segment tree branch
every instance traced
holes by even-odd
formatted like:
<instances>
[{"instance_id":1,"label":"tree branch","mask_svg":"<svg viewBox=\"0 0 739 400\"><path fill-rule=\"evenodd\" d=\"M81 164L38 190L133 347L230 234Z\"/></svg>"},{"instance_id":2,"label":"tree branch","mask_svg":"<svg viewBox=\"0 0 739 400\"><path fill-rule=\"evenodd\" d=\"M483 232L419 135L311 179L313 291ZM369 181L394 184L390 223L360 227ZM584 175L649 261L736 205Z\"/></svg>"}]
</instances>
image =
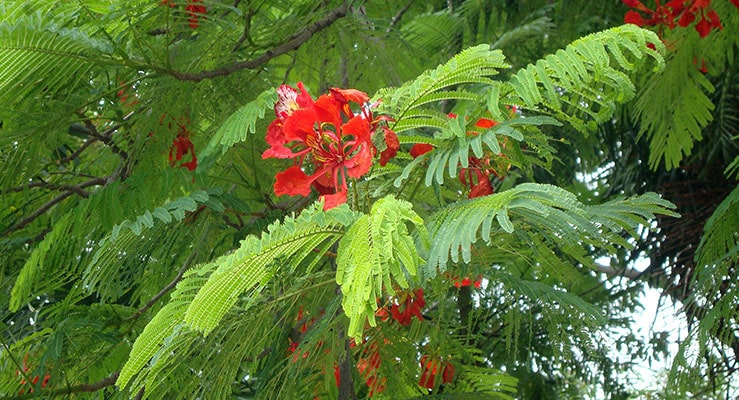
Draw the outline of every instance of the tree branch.
<instances>
[{"instance_id":1,"label":"tree branch","mask_svg":"<svg viewBox=\"0 0 739 400\"><path fill-rule=\"evenodd\" d=\"M88 197L89 193L83 190L86 187L98 185L106 185L108 179L104 178L95 178L77 185L59 185L47 184L55 190L64 190L64 192L53 198L30 214L23 218L13 225L7 228L0 233L0 237L5 236L11 233L19 230L23 228L47 211L52 207L73 194L77 194L85 198Z\"/></svg>"},{"instance_id":2,"label":"tree branch","mask_svg":"<svg viewBox=\"0 0 739 400\"><path fill-rule=\"evenodd\" d=\"M150 308L162 297L169 291L174 288L177 284L182 278L185 272L190 266L192 262L197 255L197 252L193 252L185 261L175 277L170 283L163 288L144 305L128 318L129 320L137 318Z\"/></svg>"},{"instance_id":3,"label":"tree branch","mask_svg":"<svg viewBox=\"0 0 739 400\"><path fill-rule=\"evenodd\" d=\"M105 130L102 134L98 132L96 127L86 115L80 110L77 114L82 118L86 129L86 134L100 141L110 148L113 153L117 154L124 159L128 159L128 155L126 151L120 148L112 139L112 133L121 126L118 124Z\"/></svg>"},{"instance_id":4,"label":"tree branch","mask_svg":"<svg viewBox=\"0 0 739 400\"><path fill-rule=\"evenodd\" d=\"M211 70L205 70L195 73L188 73L176 71L167 71L178 80L199 82L205 79L211 79L216 77L225 76L238 71L246 69L253 69L261 66L270 60L276 57L296 49L311 38L315 34L329 26L339 19L347 15L349 7L348 8L348 1L330 12L323 18L308 26L294 35L284 43L269 50L260 56L250 60L244 60L222 68Z\"/></svg>"},{"instance_id":5,"label":"tree branch","mask_svg":"<svg viewBox=\"0 0 739 400\"><path fill-rule=\"evenodd\" d=\"M73 393L90 392L95 392L104 388L115 385L120 372L121 371L117 371L97 382L72 386L55 390L40 390L39 393L31 392L25 394L14 396L0 398L2 400L18 400L43 397L44 398L53 398L57 396L68 395Z\"/></svg>"},{"instance_id":6,"label":"tree branch","mask_svg":"<svg viewBox=\"0 0 739 400\"><path fill-rule=\"evenodd\" d=\"M409 0L395 15L391 20L389 25L386 30L386 33L390 33L395 26L399 23L405 13L409 10L411 5L413 4L414 0Z\"/></svg>"},{"instance_id":7,"label":"tree branch","mask_svg":"<svg viewBox=\"0 0 739 400\"><path fill-rule=\"evenodd\" d=\"M0 237L5 236L11 233L22 229L52 207L66 198L75 194L73 191L66 191L53 198L29 215L22 219L14 225L10 226L0 233Z\"/></svg>"}]
</instances>

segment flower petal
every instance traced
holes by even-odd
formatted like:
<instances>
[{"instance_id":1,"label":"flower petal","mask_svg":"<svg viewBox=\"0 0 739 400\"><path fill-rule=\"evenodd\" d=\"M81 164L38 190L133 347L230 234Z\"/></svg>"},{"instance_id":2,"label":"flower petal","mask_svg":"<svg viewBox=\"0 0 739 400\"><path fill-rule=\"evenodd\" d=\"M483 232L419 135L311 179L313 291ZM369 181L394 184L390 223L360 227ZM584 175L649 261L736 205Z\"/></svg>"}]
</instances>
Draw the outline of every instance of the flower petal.
<instances>
[{"instance_id":1,"label":"flower petal","mask_svg":"<svg viewBox=\"0 0 739 400\"><path fill-rule=\"evenodd\" d=\"M300 166L295 165L287 169L276 174L276 180L274 186L274 191L277 196L284 195L296 195L309 196L311 184L317 177L308 176L301 170Z\"/></svg>"},{"instance_id":2,"label":"flower petal","mask_svg":"<svg viewBox=\"0 0 739 400\"><path fill-rule=\"evenodd\" d=\"M286 142L294 141L305 142L307 135L313 133L317 124L320 125L320 121L315 109L313 108L297 109L287 118L285 120L283 126L283 132Z\"/></svg>"},{"instance_id":3,"label":"flower petal","mask_svg":"<svg viewBox=\"0 0 739 400\"><path fill-rule=\"evenodd\" d=\"M420 156L433 150L434 146L430 144L424 143L417 143L411 148L410 153L410 154L414 159Z\"/></svg>"},{"instance_id":4,"label":"flower petal","mask_svg":"<svg viewBox=\"0 0 739 400\"><path fill-rule=\"evenodd\" d=\"M281 124L277 118L269 125L265 139L270 148L263 152L262 159L271 158L290 158L294 156L294 153L288 148L284 146L287 142Z\"/></svg>"},{"instance_id":5,"label":"flower petal","mask_svg":"<svg viewBox=\"0 0 739 400\"><path fill-rule=\"evenodd\" d=\"M347 192L342 190L332 194L323 195L319 198L324 201L324 211L331 209L345 203L347 199Z\"/></svg>"},{"instance_id":6,"label":"flower petal","mask_svg":"<svg viewBox=\"0 0 739 400\"><path fill-rule=\"evenodd\" d=\"M396 156L399 149L400 145L398 138L395 132L385 127L382 127L384 135L385 142L387 146L385 150L381 152L379 162L381 166L385 166L390 159Z\"/></svg>"},{"instance_id":7,"label":"flower petal","mask_svg":"<svg viewBox=\"0 0 739 400\"><path fill-rule=\"evenodd\" d=\"M624 18L624 22L628 24L633 24L642 27L646 24L646 22L642 16L638 12L631 10L625 14Z\"/></svg>"}]
</instances>

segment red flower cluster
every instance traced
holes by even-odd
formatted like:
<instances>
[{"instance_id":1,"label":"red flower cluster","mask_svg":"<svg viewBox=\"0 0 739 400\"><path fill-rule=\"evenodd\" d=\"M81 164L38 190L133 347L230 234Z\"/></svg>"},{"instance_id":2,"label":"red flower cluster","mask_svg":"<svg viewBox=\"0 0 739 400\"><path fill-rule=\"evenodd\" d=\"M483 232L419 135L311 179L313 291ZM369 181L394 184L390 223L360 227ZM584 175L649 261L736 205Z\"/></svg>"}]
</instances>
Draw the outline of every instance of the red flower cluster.
<instances>
[{"instance_id":1,"label":"red flower cluster","mask_svg":"<svg viewBox=\"0 0 739 400\"><path fill-rule=\"evenodd\" d=\"M204 18L207 13L207 8L202 4L202 0L188 0L185 8L188 18L189 27L192 29L196 29L199 25L199 19ZM161 0L160 4L168 6L171 8L175 8L177 5L174 0Z\"/></svg>"},{"instance_id":2,"label":"red flower cluster","mask_svg":"<svg viewBox=\"0 0 739 400\"><path fill-rule=\"evenodd\" d=\"M489 195L495 193L489 178L491 174L502 180L504 176L503 170L507 171L510 166L509 164L502 165L498 165L498 161L501 155L495 156L491 154L487 154L480 158L471 155L468 159L468 167L460 169L459 176L460 182L469 188L468 199ZM411 148L410 154L414 159L435 149L432 145L424 143L418 143ZM490 119L480 118L475 125L477 128L488 129L494 127L498 123ZM479 132L469 131L467 135L477 135ZM447 115L451 118L458 118L455 114L451 113Z\"/></svg>"},{"instance_id":3,"label":"red flower cluster","mask_svg":"<svg viewBox=\"0 0 739 400\"><path fill-rule=\"evenodd\" d=\"M369 389L369 397L373 397L375 393L380 393L385 389L386 379L387 378L379 376L379 368L381 364L381 358L376 343L373 343L363 350L363 355L357 361L356 367ZM337 381L337 387L339 382Z\"/></svg>"},{"instance_id":4,"label":"red flower cluster","mask_svg":"<svg viewBox=\"0 0 739 400\"><path fill-rule=\"evenodd\" d=\"M182 160L185 155L190 154L191 160L187 162L183 162L179 167L184 167L193 172L197 167L197 158L195 154L194 144L191 142L190 137L191 133L187 128L186 124L189 119L181 117L178 122L170 117L172 121L168 122L168 128L172 130L172 122L174 121L178 128L178 132L169 150L168 158L170 166L174 166L177 162ZM162 115L160 122L164 119L166 115Z\"/></svg>"},{"instance_id":5,"label":"red flower cluster","mask_svg":"<svg viewBox=\"0 0 739 400\"><path fill-rule=\"evenodd\" d=\"M470 286L474 286L475 288L480 289L482 284L482 275L478 275L478 277L474 281L469 277L465 277L460 280L460 278L455 276L451 278L454 287L458 288Z\"/></svg>"},{"instance_id":6,"label":"red flower cluster","mask_svg":"<svg viewBox=\"0 0 739 400\"><path fill-rule=\"evenodd\" d=\"M139 103L137 96L135 92L131 86L127 86L122 81L119 85L120 89L118 90L117 95L119 101L124 108L131 108Z\"/></svg>"},{"instance_id":7,"label":"red flower cluster","mask_svg":"<svg viewBox=\"0 0 739 400\"><path fill-rule=\"evenodd\" d=\"M656 7L654 10L647 8L640 0L622 0L627 6L634 9L627 12L624 18L624 21L641 27L646 26L658 26L661 34L663 27L667 27L671 30L677 26L686 27L690 25L700 16L700 20L695 26L696 30L702 38L707 36L713 29L723 29L719 16L710 6L711 0L671 0L662 5L659 0L656 0ZM733 4L739 8L739 0L731 0ZM646 19L642 14L646 14Z\"/></svg>"},{"instance_id":8,"label":"red flower cluster","mask_svg":"<svg viewBox=\"0 0 739 400\"><path fill-rule=\"evenodd\" d=\"M424 293L424 289L420 288L413 291L402 291L399 295L392 298L390 308L390 316L388 316L388 310L386 306L378 308L375 315L383 321L387 321L391 317L403 326L407 326L411 324L413 315L420 321L424 320L421 310L425 306Z\"/></svg>"},{"instance_id":9,"label":"red flower cluster","mask_svg":"<svg viewBox=\"0 0 739 400\"><path fill-rule=\"evenodd\" d=\"M441 384L451 383L454 379L455 369L453 365L449 362L445 362L440 358L435 358L428 355L423 355L420 360L421 373L419 380L419 386L429 389L434 389L438 381L436 379L437 375L441 372Z\"/></svg>"},{"instance_id":10,"label":"red flower cluster","mask_svg":"<svg viewBox=\"0 0 739 400\"><path fill-rule=\"evenodd\" d=\"M276 119L269 126L266 137L269 148L262 154L262 158L296 158L295 165L277 174L274 189L276 195L294 195L309 196L312 187L321 195L326 210L346 202L349 178L359 178L368 172L372 164L372 159L378 151L371 142L374 134L382 134L382 141L386 148L380 153L380 165L384 164L398 152L399 144L396 134L385 125L386 117L373 118L367 94L358 90L332 88L329 93L321 96L314 101L299 81L297 90L284 84L278 88L278 101L275 106ZM362 110L356 115L350 107L351 103L359 105Z\"/></svg>"},{"instance_id":11,"label":"red flower cluster","mask_svg":"<svg viewBox=\"0 0 739 400\"><path fill-rule=\"evenodd\" d=\"M21 385L25 385L27 384L31 386L29 393L35 392L33 386L37 385L40 378L37 374L31 378L30 384L26 379L21 379ZM30 371L30 368L27 363L28 358L30 354L26 354L23 360L22 366L24 374ZM47 372L44 377L41 383L41 388L43 389L46 387L51 376ZM19 392L19 396L25 394L25 389L21 388ZM16 371L16 376L20 376L20 371Z\"/></svg>"}]
</instances>

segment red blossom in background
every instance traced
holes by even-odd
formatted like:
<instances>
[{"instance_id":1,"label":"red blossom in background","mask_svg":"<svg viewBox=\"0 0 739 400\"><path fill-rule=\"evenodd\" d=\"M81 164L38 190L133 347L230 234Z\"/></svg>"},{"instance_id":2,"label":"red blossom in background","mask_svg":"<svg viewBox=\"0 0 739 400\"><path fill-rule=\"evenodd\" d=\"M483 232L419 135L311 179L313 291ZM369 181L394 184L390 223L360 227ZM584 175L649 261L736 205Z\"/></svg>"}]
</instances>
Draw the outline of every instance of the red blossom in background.
<instances>
[{"instance_id":1,"label":"red blossom in background","mask_svg":"<svg viewBox=\"0 0 739 400\"><path fill-rule=\"evenodd\" d=\"M455 370L453 364L446 362L439 358L437 358L427 355L423 355L420 360L421 373L419 379L419 386L429 389L435 389L437 382L436 378L441 372L441 384L447 384L453 382Z\"/></svg>"},{"instance_id":2,"label":"red blossom in background","mask_svg":"<svg viewBox=\"0 0 739 400\"><path fill-rule=\"evenodd\" d=\"M504 157L501 155L496 156L491 154L487 154L480 158L471 155L468 159L468 167L460 169L459 176L460 182L469 188L468 198L474 198L483 196L493 194L494 190L491 182L489 178L491 174L502 180L504 176L502 171L510 169L510 164L499 162L499 158ZM435 146L424 143L416 143L410 150L410 154L414 159L433 150ZM475 124L476 128L489 129L497 125L496 121L485 118L480 118ZM457 115L451 113L447 115L451 118L457 118ZM470 131L467 135L477 135L478 133L474 131ZM516 113L515 105L511 112Z\"/></svg>"},{"instance_id":3,"label":"red blossom in background","mask_svg":"<svg viewBox=\"0 0 739 400\"><path fill-rule=\"evenodd\" d=\"M676 26L685 27L691 25L700 15L700 20L694 27L702 38L707 36L714 29L723 29L719 16L710 6L711 0L671 0L662 5L659 0L655 0L656 4L654 10L647 7L639 0L623 0L623 3L634 10L630 10L625 14L624 21L641 27L648 26L657 26L661 37L664 26L673 30ZM739 1L731 0L733 4L739 8Z\"/></svg>"},{"instance_id":4,"label":"red blossom in background","mask_svg":"<svg viewBox=\"0 0 739 400\"><path fill-rule=\"evenodd\" d=\"M399 296L395 298L390 308L390 315L399 323L405 326L410 325L413 315L420 321L424 320L421 310L425 306L424 293L424 289L420 288L411 292L409 291L403 291Z\"/></svg>"},{"instance_id":5,"label":"red blossom in background","mask_svg":"<svg viewBox=\"0 0 739 400\"><path fill-rule=\"evenodd\" d=\"M25 378L21 379L20 385L27 385L27 384L31 386L29 393L34 393L34 389L33 387L37 385L40 378L38 375L32 377L29 383ZM24 358L22 364L23 372L25 373L29 372L31 368L28 364L28 360L29 354L27 353ZM51 376L47 372L41 382L41 388L45 389ZM25 389L21 388L19 392L19 396L25 394ZM21 372L16 369L16 376L20 376Z\"/></svg>"},{"instance_id":6,"label":"red blossom in background","mask_svg":"<svg viewBox=\"0 0 739 400\"><path fill-rule=\"evenodd\" d=\"M188 16L189 28L196 29L199 25L199 19L204 17L207 12L206 6L202 5L202 0L189 0L185 8Z\"/></svg>"},{"instance_id":7,"label":"red blossom in background","mask_svg":"<svg viewBox=\"0 0 739 400\"><path fill-rule=\"evenodd\" d=\"M379 369L381 364L381 360L378 348L376 343L373 343L364 349L362 356L357 360L356 367L369 389L369 397L373 397L375 393L380 393L385 390L386 378L379 376Z\"/></svg>"},{"instance_id":8,"label":"red blossom in background","mask_svg":"<svg viewBox=\"0 0 739 400\"><path fill-rule=\"evenodd\" d=\"M314 101L299 81L297 90L284 84L278 90L278 100L275 106L276 119L268 127L266 141L270 147L262 154L262 158L294 158L296 164L277 174L274 189L276 195L295 195L308 196L313 188L321 195L326 210L346 202L349 179L361 177L368 172L377 149L371 144L374 133L382 134L382 140L386 145L379 158L382 165L397 153L399 143L396 134L383 125L386 117L374 119L370 108L367 104L369 97L359 90L334 88ZM361 111L355 115L351 108L352 103L360 106Z\"/></svg>"},{"instance_id":9,"label":"red blossom in background","mask_svg":"<svg viewBox=\"0 0 739 400\"><path fill-rule=\"evenodd\" d=\"M503 174L497 171L499 167L495 164L496 158L493 154L486 154L481 158L473 156L468 157L468 167L460 169L459 176L460 182L464 185L469 187L468 199L477 198L495 193L490 180L490 174L502 179ZM476 128L489 129L497 125L497 122L486 118L480 118L475 124ZM469 131L467 135L477 135L478 133L474 131ZM458 118L455 114L450 113L449 118ZM505 168L506 170L511 166L506 164Z\"/></svg>"},{"instance_id":10,"label":"red blossom in background","mask_svg":"<svg viewBox=\"0 0 739 400\"><path fill-rule=\"evenodd\" d=\"M410 154L414 159L433 150L434 146L430 144L422 143L418 143L413 146L410 150Z\"/></svg>"},{"instance_id":11,"label":"red blossom in background","mask_svg":"<svg viewBox=\"0 0 739 400\"><path fill-rule=\"evenodd\" d=\"M188 18L188 24L191 29L195 29L199 27L200 19L205 19L205 15L207 14L207 10L206 6L202 4L202 0L188 0L184 8L186 14ZM161 0L159 4L173 8L177 7L177 3L173 0Z\"/></svg>"},{"instance_id":12,"label":"red blossom in background","mask_svg":"<svg viewBox=\"0 0 739 400\"><path fill-rule=\"evenodd\" d=\"M480 289L482 284L482 275L478 275L478 277L473 281L470 277L466 277L460 280L460 277L453 277L451 280L454 287L458 288L470 286L474 286L475 288Z\"/></svg>"},{"instance_id":13,"label":"red blossom in background","mask_svg":"<svg viewBox=\"0 0 739 400\"><path fill-rule=\"evenodd\" d=\"M168 159L171 166L175 166L177 162L182 160L186 155L190 154L190 161L181 163L180 166L186 168L190 171L194 171L197 167L197 157L196 157L194 145L190 139L191 133L187 128L186 124L189 119L180 117L179 121L175 121L178 128L178 132L169 150ZM170 129L172 128L172 120L167 124ZM166 118L163 114L160 120Z\"/></svg>"}]
</instances>

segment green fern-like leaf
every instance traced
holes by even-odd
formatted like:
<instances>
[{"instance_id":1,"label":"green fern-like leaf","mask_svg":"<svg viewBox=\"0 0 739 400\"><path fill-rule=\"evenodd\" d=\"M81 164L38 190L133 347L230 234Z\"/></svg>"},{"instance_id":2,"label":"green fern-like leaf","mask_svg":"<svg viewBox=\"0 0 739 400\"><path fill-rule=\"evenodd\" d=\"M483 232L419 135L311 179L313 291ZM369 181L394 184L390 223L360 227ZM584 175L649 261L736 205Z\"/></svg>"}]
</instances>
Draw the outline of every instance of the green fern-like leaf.
<instances>
[{"instance_id":1,"label":"green fern-like leaf","mask_svg":"<svg viewBox=\"0 0 739 400\"><path fill-rule=\"evenodd\" d=\"M323 212L319 203L305 210L297 217L287 217L285 221L273 223L259 239L251 235L241 242L241 247L234 252L220 257L213 262L188 271L173 294L169 303L155 316L135 342L129 359L122 370L117 382L119 387L125 387L138 372L163 348L162 343L193 330L208 334L216 327L226 313L240 298L253 299L279 267L289 258L292 268L302 264L310 271L310 265L320 260L326 248L334 242L342 232L341 228L355 220L354 214L345 206L335 208L327 212ZM156 359L151 364L156 367Z\"/></svg>"},{"instance_id":2,"label":"green fern-like leaf","mask_svg":"<svg viewBox=\"0 0 739 400\"><path fill-rule=\"evenodd\" d=\"M117 380L116 385L121 388L125 388L134 376L146 365L162 346L165 338L176 334L176 327L183 325L183 319L187 308L202 286L207 280L206 275L216 269L220 262L224 261L229 256L224 256L212 262L192 269L184 274L182 279L178 284L169 301L154 317L146 326L133 345L128 359L122 369Z\"/></svg>"},{"instance_id":3,"label":"green fern-like leaf","mask_svg":"<svg viewBox=\"0 0 739 400\"><path fill-rule=\"evenodd\" d=\"M245 141L250 133L255 133L257 120L264 118L266 111L272 109L277 100L277 92L273 87L259 94L256 99L243 106L228 118L215 133L201 155L203 157L215 153L220 149L221 153L225 153L227 149L237 143Z\"/></svg>"},{"instance_id":4,"label":"green fern-like leaf","mask_svg":"<svg viewBox=\"0 0 739 400\"><path fill-rule=\"evenodd\" d=\"M75 85L106 56L112 52L108 44L91 38L79 30L62 28L44 20L43 16L39 15L21 18L17 20L0 23L0 108L7 109L27 98L41 93L54 94ZM43 79L43 84L37 84L39 79Z\"/></svg>"},{"instance_id":5,"label":"green fern-like leaf","mask_svg":"<svg viewBox=\"0 0 739 400\"><path fill-rule=\"evenodd\" d=\"M226 313L246 290L248 299L256 296L276 270L289 260L289 265L294 268L303 263L308 264L308 269L323 257L323 252L314 250L338 239L343 225L351 220L352 213L345 207L337 207L324 214L319 209L320 205L315 205L296 218L288 217L284 222L271 225L261 238L247 237L236 252L220 262L218 268L199 292L187 310L185 320L192 328L207 334L212 331Z\"/></svg>"},{"instance_id":6,"label":"green fern-like leaf","mask_svg":"<svg viewBox=\"0 0 739 400\"><path fill-rule=\"evenodd\" d=\"M377 308L377 300L385 292L394 294L393 283L405 289L409 287L407 276L415 276L422 259L418 255L415 244L405 223L410 223L415 226L423 245L429 242L422 219L413 211L410 203L389 196L379 200L373 205L370 214L361 216L352 226L340 242L337 257L337 270L336 279L343 293L342 304L345 313L350 319L348 334L357 339L361 338L362 329L366 320L374 327L376 323L374 315Z\"/></svg>"},{"instance_id":7,"label":"green fern-like leaf","mask_svg":"<svg viewBox=\"0 0 739 400\"><path fill-rule=\"evenodd\" d=\"M739 233L737 233L737 227L739 227L739 185L721 202L704 226L704 234L701 238L699 246L696 252L696 261L699 266L737 265L739 261ZM717 276L725 276L722 274L717 274Z\"/></svg>"},{"instance_id":8,"label":"green fern-like leaf","mask_svg":"<svg viewBox=\"0 0 739 400\"><path fill-rule=\"evenodd\" d=\"M432 123L425 125L433 120L422 114L414 114L410 112L431 102L438 102L444 100L464 100L483 101L482 97L473 93L460 90L458 86L477 83L492 84L490 77L497 74L499 69L506 68L504 57L500 51L491 51L489 45L479 45L465 50L461 52L446 63L433 70L427 71L422 74L416 79L399 88L380 91L377 96L382 99L379 112L396 116L396 124L404 131L411 126L416 127L426 126L434 128L439 127ZM420 120L414 123L414 119Z\"/></svg>"},{"instance_id":9,"label":"green fern-like leaf","mask_svg":"<svg viewBox=\"0 0 739 400\"><path fill-rule=\"evenodd\" d=\"M654 169L663 161L668 170L677 167L683 158L691 154L694 142L702 140L702 131L713 119L712 111L716 108L708 95L714 91L713 84L693 65L692 54L679 50L668 64L663 74L650 80L641 92L635 103L635 119L640 122L639 134L645 136L650 144L649 167ZM657 97L665 100L660 102L653 101Z\"/></svg>"},{"instance_id":10,"label":"green fern-like leaf","mask_svg":"<svg viewBox=\"0 0 739 400\"><path fill-rule=\"evenodd\" d=\"M435 214L432 219L432 244L424 273L434 276L437 270L444 271L449 261L470 263L472 257L471 248L478 238L490 245L494 234L505 234L513 232L518 224L524 223L530 227L526 232L548 236L551 243L556 243L565 251L570 250L570 255L578 259L578 248L586 244L601 248L612 249L612 245L629 246L628 242L617 235L623 229L631 229L637 224L645 224L657 213L675 216L669 209L675 206L653 194L592 206L585 206L571 193L552 185L525 183L503 192L448 206Z\"/></svg>"},{"instance_id":11,"label":"green fern-like leaf","mask_svg":"<svg viewBox=\"0 0 739 400\"><path fill-rule=\"evenodd\" d=\"M586 134L613 116L617 104L627 102L635 96L635 87L628 74L639 70L650 58L656 61L656 69L663 69L664 61L661 55L665 48L655 34L632 25L624 25L584 37L574 42L565 48L521 70L512 77L509 82L514 99L512 101L536 112L545 112L571 124L574 128ZM655 44L657 51L647 47L648 42Z\"/></svg>"}]
</instances>

